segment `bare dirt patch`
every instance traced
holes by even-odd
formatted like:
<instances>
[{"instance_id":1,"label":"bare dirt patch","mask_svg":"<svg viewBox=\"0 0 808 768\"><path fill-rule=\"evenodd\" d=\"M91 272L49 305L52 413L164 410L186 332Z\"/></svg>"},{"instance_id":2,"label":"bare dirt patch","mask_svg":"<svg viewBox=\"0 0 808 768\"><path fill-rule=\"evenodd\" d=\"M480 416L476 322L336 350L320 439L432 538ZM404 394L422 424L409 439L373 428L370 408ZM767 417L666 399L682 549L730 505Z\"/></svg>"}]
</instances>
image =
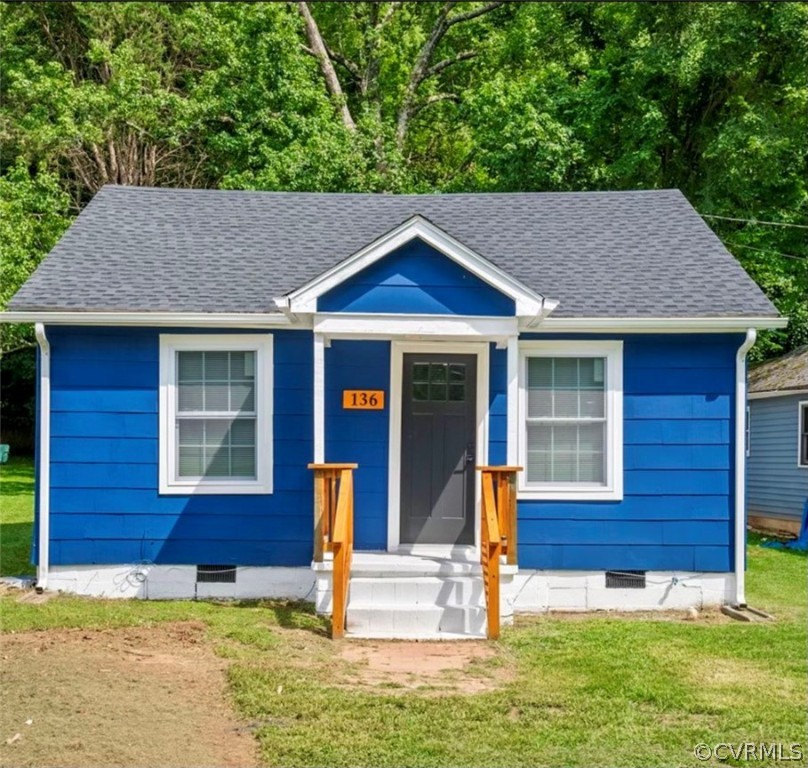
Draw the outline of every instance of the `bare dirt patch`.
<instances>
[{"instance_id":1,"label":"bare dirt patch","mask_svg":"<svg viewBox=\"0 0 808 768\"><path fill-rule=\"evenodd\" d=\"M0 665L3 705L0 711L0 766L164 766L172 768L211 766L253 766L258 763L255 740L235 717L226 700L225 663L203 642L204 624L197 622L181 622L148 627L99 631L61 630L7 634L0 637Z\"/></svg>"},{"instance_id":2,"label":"bare dirt patch","mask_svg":"<svg viewBox=\"0 0 808 768\"><path fill-rule=\"evenodd\" d=\"M499 655L491 644L472 642L417 642L397 641L370 642L352 641L345 644L340 653L341 658L350 664L352 684L365 688L410 691L419 689L426 692L445 693L477 693L495 689L512 676L508 665L504 663L491 665L491 660Z\"/></svg>"}]
</instances>

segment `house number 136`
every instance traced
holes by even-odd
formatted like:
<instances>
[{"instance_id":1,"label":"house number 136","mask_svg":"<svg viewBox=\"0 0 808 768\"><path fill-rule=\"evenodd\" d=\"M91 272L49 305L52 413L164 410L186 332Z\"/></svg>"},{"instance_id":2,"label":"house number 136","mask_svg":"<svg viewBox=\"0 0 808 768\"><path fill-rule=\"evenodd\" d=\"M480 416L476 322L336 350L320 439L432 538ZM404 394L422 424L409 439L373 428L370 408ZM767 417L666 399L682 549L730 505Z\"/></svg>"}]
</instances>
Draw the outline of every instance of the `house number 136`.
<instances>
[{"instance_id":1,"label":"house number 136","mask_svg":"<svg viewBox=\"0 0 808 768\"><path fill-rule=\"evenodd\" d=\"M380 390L343 390L343 409L356 409L379 410L384 408L384 391Z\"/></svg>"}]
</instances>

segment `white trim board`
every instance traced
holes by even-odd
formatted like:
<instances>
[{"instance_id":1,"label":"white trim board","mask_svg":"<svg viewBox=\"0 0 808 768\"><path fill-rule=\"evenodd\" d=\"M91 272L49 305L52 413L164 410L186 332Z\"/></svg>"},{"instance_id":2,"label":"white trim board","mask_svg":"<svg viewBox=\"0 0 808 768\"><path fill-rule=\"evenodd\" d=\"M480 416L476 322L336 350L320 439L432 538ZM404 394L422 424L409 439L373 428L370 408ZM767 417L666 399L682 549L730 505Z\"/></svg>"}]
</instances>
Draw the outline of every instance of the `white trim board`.
<instances>
[{"instance_id":1,"label":"white trim board","mask_svg":"<svg viewBox=\"0 0 808 768\"><path fill-rule=\"evenodd\" d=\"M273 493L273 334L161 334L159 342L159 494L164 495L261 494ZM210 479L198 478L178 479L176 475L176 358L176 351L254 351L256 356L255 377L256 433L256 479Z\"/></svg>"},{"instance_id":2,"label":"white trim board","mask_svg":"<svg viewBox=\"0 0 808 768\"><path fill-rule=\"evenodd\" d=\"M389 552L398 550L400 543L401 438L403 374L403 354L410 353L476 354L477 358L477 464L488 464L489 342L473 342L457 343L392 341L391 346L390 416L389 433L387 545ZM479 547L480 488L475 478L475 548Z\"/></svg>"},{"instance_id":3,"label":"white trim board","mask_svg":"<svg viewBox=\"0 0 808 768\"><path fill-rule=\"evenodd\" d=\"M312 313L317 311L317 299L346 280L413 240L419 239L440 252L500 292L514 300L516 308L516 315L534 318L555 308L558 302L547 299L533 291L441 229L423 217L416 215L376 240L370 243L337 265L286 296L276 297L275 302L280 309L293 313Z\"/></svg>"},{"instance_id":4,"label":"white trim board","mask_svg":"<svg viewBox=\"0 0 808 768\"><path fill-rule=\"evenodd\" d=\"M306 328L306 323L300 320L295 322L286 315L277 312L271 313L235 313L169 312L65 311L11 311L0 313L0 322L9 323L43 323L49 325L139 326L224 328L229 327L244 328L289 327Z\"/></svg>"},{"instance_id":5,"label":"white trim board","mask_svg":"<svg viewBox=\"0 0 808 768\"><path fill-rule=\"evenodd\" d=\"M354 313L319 313L314 315L313 324L314 332L323 334L331 338L344 338L348 339L365 338L425 337L429 339L440 337L476 340L483 338L494 341L502 341L517 334L517 319L513 317L484 317L441 315L398 315Z\"/></svg>"},{"instance_id":6,"label":"white trim board","mask_svg":"<svg viewBox=\"0 0 808 768\"><path fill-rule=\"evenodd\" d=\"M623 342L618 340L586 341L552 340L528 340L519 342L518 423L518 452L517 463L526 469L518 474L517 492L519 500L599 501L606 500L617 501L623 498ZM592 357L605 358L605 378L606 434L605 441L606 463L606 481L604 485L568 483L529 483L527 475L528 458L527 453L527 360L531 357Z\"/></svg>"},{"instance_id":7,"label":"white trim board","mask_svg":"<svg viewBox=\"0 0 808 768\"><path fill-rule=\"evenodd\" d=\"M751 327L762 329L785 328L789 322L787 317L765 317L751 316L749 317L589 317L547 317L538 324L534 326L524 322L520 323L520 332L543 333L574 332L584 333L613 333L617 332L636 333L725 333L732 332L745 333Z\"/></svg>"},{"instance_id":8,"label":"white trim board","mask_svg":"<svg viewBox=\"0 0 808 768\"><path fill-rule=\"evenodd\" d=\"M785 390L761 392L749 392L746 399L752 400L767 399L778 397L797 395L808 396L808 390L804 389L800 389L798 390Z\"/></svg>"}]
</instances>

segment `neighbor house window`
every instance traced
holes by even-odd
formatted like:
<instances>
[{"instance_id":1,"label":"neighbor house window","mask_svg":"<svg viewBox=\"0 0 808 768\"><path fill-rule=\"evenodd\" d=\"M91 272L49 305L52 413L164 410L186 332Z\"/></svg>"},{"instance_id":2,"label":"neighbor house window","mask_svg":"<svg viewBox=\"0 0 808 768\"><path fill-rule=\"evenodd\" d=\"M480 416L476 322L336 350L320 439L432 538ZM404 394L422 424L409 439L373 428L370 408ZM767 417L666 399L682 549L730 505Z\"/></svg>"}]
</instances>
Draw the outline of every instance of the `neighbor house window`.
<instances>
[{"instance_id":1,"label":"neighbor house window","mask_svg":"<svg viewBox=\"0 0 808 768\"><path fill-rule=\"evenodd\" d=\"M520 475L520 497L542 499L622 499L622 342L525 341L521 344L520 407L520 465L524 467Z\"/></svg>"},{"instance_id":2,"label":"neighbor house window","mask_svg":"<svg viewBox=\"0 0 808 768\"><path fill-rule=\"evenodd\" d=\"M160 492L177 494L190 493L271 493L272 335L229 335L162 335L160 342Z\"/></svg>"},{"instance_id":3,"label":"neighbor house window","mask_svg":"<svg viewBox=\"0 0 808 768\"><path fill-rule=\"evenodd\" d=\"M751 409L747 405L745 413L745 452L746 457L750 457L751 453Z\"/></svg>"},{"instance_id":4,"label":"neighbor house window","mask_svg":"<svg viewBox=\"0 0 808 768\"><path fill-rule=\"evenodd\" d=\"M799 438L798 449L798 465L802 467L808 467L808 401L802 401L799 403L798 422L798 434Z\"/></svg>"}]
</instances>

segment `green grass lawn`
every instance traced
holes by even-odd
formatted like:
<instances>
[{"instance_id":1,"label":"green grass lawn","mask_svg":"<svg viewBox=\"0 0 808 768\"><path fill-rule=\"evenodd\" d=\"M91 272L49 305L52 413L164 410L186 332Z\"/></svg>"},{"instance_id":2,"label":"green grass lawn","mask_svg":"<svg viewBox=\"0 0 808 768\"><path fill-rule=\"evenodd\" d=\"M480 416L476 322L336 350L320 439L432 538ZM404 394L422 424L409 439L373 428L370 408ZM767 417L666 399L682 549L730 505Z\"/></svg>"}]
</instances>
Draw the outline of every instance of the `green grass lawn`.
<instances>
[{"instance_id":1,"label":"green grass lawn","mask_svg":"<svg viewBox=\"0 0 808 768\"><path fill-rule=\"evenodd\" d=\"M616 766L700 766L692 751L698 743L801 743L807 753L806 732L808 584L805 555L763 548L754 537L749 550L748 600L776 616L774 623L737 623L714 611L705 611L697 621L688 621L680 614L629 617L610 614L571 617L555 615L526 618L504 631L492 658L474 662L463 674L485 679L491 691L469 694L438 686L407 689L390 685L359 684L361 669L339 655L350 641L333 642L326 637L326 624L303 605L266 602L226 603L109 601L60 596L40 605L18 602L10 595L0 601L4 632L59 627L110 628L188 619L204 621L209 641L227 660L231 697L240 715L259 724L256 734L268 765L320 766L324 765L511 766L531 765ZM30 469L16 462L3 470L10 473L11 504L3 503L2 540L4 564L24 564L22 535L15 531L30 510ZM755 765L776 764L768 757ZM5 537L7 523L15 533Z\"/></svg>"},{"instance_id":2,"label":"green grass lawn","mask_svg":"<svg viewBox=\"0 0 808 768\"><path fill-rule=\"evenodd\" d=\"M11 457L7 464L0 465L0 521L2 525L0 529L0 576L29 576L35 574L35 568L30 562L30 555L33 513L33 485L34 479L33 462L29 457Z\"/></svg>"}]
</instances>

